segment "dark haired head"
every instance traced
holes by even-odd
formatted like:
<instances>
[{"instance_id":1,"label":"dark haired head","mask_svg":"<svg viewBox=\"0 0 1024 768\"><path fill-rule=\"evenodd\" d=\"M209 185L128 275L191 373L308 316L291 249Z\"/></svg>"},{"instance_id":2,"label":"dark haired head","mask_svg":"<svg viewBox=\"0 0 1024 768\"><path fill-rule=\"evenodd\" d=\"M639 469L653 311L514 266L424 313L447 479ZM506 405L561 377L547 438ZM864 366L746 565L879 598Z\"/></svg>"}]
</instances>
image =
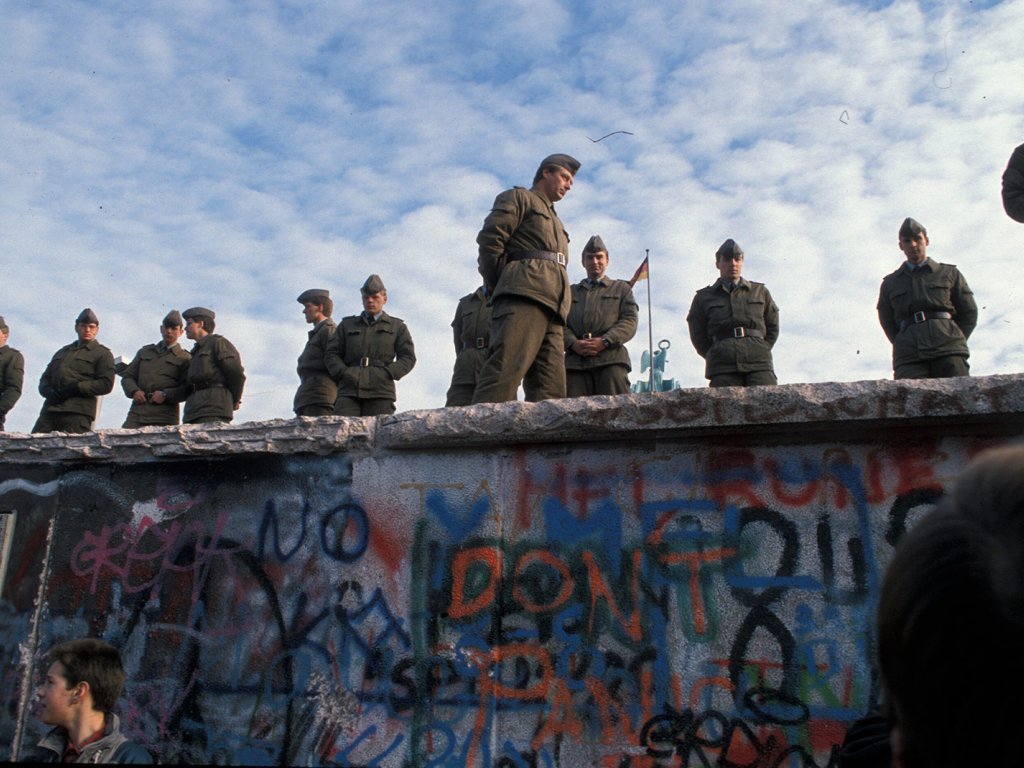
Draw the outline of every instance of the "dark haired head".
<instances>
[{"instance_id":1,"label":"dark haired head","mask_svg":"<svg viewBox=\"0 0 1024 768\"><path fill-rule=\"evenodd\" d=\"M119 653L114 647L100 640L92 638L69 640L49 648L44 658L47 667L56 662L63 668L62 673L70 688L83 681L89 683L94 709L106 713L111 711L120 695L124 686L125 676Z\"/></svg>"}]
</instances>

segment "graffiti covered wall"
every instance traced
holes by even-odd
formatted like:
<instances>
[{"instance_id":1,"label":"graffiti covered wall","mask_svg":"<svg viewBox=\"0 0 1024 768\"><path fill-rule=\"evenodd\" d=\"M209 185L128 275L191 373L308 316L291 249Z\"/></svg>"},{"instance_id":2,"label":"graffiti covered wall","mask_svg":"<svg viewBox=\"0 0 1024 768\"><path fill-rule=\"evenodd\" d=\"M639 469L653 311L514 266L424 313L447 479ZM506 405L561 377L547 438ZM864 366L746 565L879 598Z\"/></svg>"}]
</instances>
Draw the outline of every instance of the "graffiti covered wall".
<instances>
[{"instance_id":1,"label":"graffiti covered wall","mask_svg":"<svg viewBox=\"0 0 1024 768\"><path fill-rule=\"evenodd\" d=\"M6 462L0 470L0 509L15 516L0 608L2 678L0 736L10 742L23 724L25 745L41 734L23 698L29 658L60 639L99 636L121 648L130 681L118 710L129 733L165 761L383 766L834 766L834 747L878 692L872 671L872 619L881 577L896 540L937 499L973 453L1018 434L1021 413L974 402L969 413L930 424L909 418L801 429L791 410L784 425L767 416L757 430L667 429L664 420L572 440L544 438L544 426L475 439L471 448L449 439L387 441L385 423L357 450L269 453L245 449L144 461ZM453 432L474 409L445 413ZM538 406L502 406L522 419ZM660 396L639 396L638 413Z\"/></svg>"}]
</instances>

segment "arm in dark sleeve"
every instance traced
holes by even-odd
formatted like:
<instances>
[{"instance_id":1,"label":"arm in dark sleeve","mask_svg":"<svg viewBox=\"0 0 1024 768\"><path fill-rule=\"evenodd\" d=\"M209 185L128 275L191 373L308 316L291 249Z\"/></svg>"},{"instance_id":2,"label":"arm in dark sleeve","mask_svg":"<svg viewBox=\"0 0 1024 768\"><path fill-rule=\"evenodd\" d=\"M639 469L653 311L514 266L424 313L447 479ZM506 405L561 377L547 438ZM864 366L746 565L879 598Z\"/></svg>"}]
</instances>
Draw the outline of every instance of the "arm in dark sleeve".
<instances>
[{"instance_id":1,"label":"arm in dark sleeve","mask_svg":"<svg viewBox=\"0 0 1024 768\"><path fill-rule=\"evenodd\" d=\"M773 347L779 336L780 327L779 322L779 310L766 287L765 290L765 308L764 319L766 330L765 335L765 339L769 345Z\"/></svg>"},{"instance_id":2,"label":"arm in dark sleeve","mask_svg":"<svg viewBox=\"0 0 1024 768\"><path fill-rule=\"evenodd\" d=\"M226 339L221 338L216 353L225 381L225 385L232 395L233 403L238 404L241 400L246 379L240 355L234 345Z\"/></svg>"},{"instance_id":3,"label":"arm in dark sleeve","mask_svg":"<svg viewBox=\"0 0 1024 768\"><path fill-rule=\"evenodd\" d=\"M954 282L951 297L952 302L956 310L955 321L960 328L965 338L969 338L977 324L978 316L978 309L972 292L963 276L958 271L957 278Z\"/></svg>"},{"instance_id":4,"label":"arm in dark sleeve","mask_svg":"<svg viewBox=\"0 0 1024 768\"><path fill-rule=\"evenodd\" d=\"M182 360L178 367L175 386L168 388L164 388L164 392L167 402L178 403L185 401L191 392L191 386L188 382L188 376L190 364L190 355L186 355Z\"/></svg>"},{"instance_id":5,"label":"arm in dark sleeve","mask_svg":"<svg viewBox=\"0 0 1024 768\"><path fill-rule=\"evenodd\" d=\"M12 408L21 397L24 379L24 357L19 353L13 353L6 369L2 384L2 393L0 393L0 414L5 414Z\"/></svg>"},{"instance_id":6,"label":"arm in dark sleeve","mask_svg":"<svg viewBox=\"0 0 1024 768\"><path fill-rule=\"evenodd\" d=\"M691 342L696 351L702 358L706 357L710 344L707 335L707 320L700 308L699 295L695 295L686 319L688 325Z\"/></svg>"},{"instance_id":7,"label":"arm in dark sleeve","mask_svg":"<svg viewBox=\"0 0 1024 768\"><path fill-rule=\"evenodd\" d=\"M412 338L407 326L402 322L396 332L395 347L396 360L386 366L390 376L395 380L402 378L411 371L415 364L416 360L415 352Z\"/></svg>"},{"instance_id":8,"label":"arm in dark sleeve","mask_svg":"<svg viewBox=\"0 0 1024 768\"><path fill-rule=\"evenodd\" d=\"M1024 224L1024 143L1014 150L1002 177L1002 198L1005 211L1013 219Z\"/></svg>"},{"instance_id":9,"label":"arm in dark sleeve","mask_svg":"<svg viewBox=\"0 0 1024 768\"><path fill-rule=\"evenodd\" d=\"M343 325L339 323L334 334L328 342L325 357L325 364L332 379L336 382L340 382L348 366L344 363L345 353L345 329Z\"/></svg>"},{"instance_id":10,"label":"arm in dark sleeve","mask_svg":"<svg viewBox=\"0 0 1024 768\"><path fill-rule=\"evenodd\" d=\"M462 312L463 302L460 300L453 320L451 324L453 331L454 344L456 355L458 355L462 348Z\"/></svg>"},{"instance_id":11,"label":"arm in dark sleeve","mask_svg":"<svg viewBox=\"0 0 1024 768\"><path fill-rule=\"evenodd\" d=\"M40 394L44 399L52 402L57 399L58 394L52 383L52 375L54 367L58 362L55 354L48 364L40 378L39 383L38 390Z\"/></svg>"},{"instance_id":12,"label":"arm in dark sleeve","mask_svg":"<svg viewBox=\"0 0 1024 768\"><path fill-rule=\"evenodd\" d=\"M116 376L116 371L113 357L109 350L105 350L96 358L92 377L77 381L77 391L80 396L101 396L110 393L113 389Z\"/></svg>"},{"instance_id":13,"label":"arm in dark sleeve","mask_svg":"<svg viewBox=\"0 0 1024 768\"><path fill-rule=\"evenodd\" d=\"M499 194L477 237L478 247L478 269L486 286L490 289L494 289L500 275L500 261L505 252L509 239L521 223L525 211L514 188Z\"/></svg>"},{"instance_id":14,"label":"arm in dark sleeve","mask_svg":"<svg viewBox=\"0 0 1024 768\"><path fill-rule=\"evenodd\" d=\"M602 335L613 345L622 345L632 339L636 333L638 322L638 307L631 290L627 288L623 293L620 299L618 320Z\"/></svg>"},{"instance_id":15,"label":"arm in dark sleeve","mask_svg":"<svg viewBox=\"0 0 1024 768\"><path fill-rule=\"evenodd\" d=\"M121 382L123 391L128 398L132 398L134 392L142 389L137 380L140 366L139 354L137 353L121 375Z\"/></svg>"},{"instance_id":16,"label":"arm in dark sleeve","mask_svg":"<svg viewBox=\"0 0 1024 768\"><path fill-rule=\"evenodd\" d=\"M899 324L896 320L894 311L885 294L885 284L883 280L877 305L878 318L881 326L890 343L894 343L895 339L899 332Z\"/></svg>"}]
</instances>

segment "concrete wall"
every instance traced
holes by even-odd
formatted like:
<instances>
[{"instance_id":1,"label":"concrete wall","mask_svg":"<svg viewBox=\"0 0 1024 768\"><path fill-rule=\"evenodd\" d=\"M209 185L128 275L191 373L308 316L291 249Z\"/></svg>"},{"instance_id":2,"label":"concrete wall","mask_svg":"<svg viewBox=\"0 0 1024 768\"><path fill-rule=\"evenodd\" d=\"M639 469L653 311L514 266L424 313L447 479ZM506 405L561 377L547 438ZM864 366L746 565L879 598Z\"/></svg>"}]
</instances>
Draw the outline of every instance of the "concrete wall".
<instances>
[{"instance_id":1,"label":"concrete wall","mask_svg":"<svg viewBox=\"0 0 1024 768\"><path fill-rule=\"evenodd\" d=\"M74 437L0 436L0 510L15 514L0 607L0 739L34 741L40 733L23 696L32 655L63 638L98 635L121 647L131 679L119 709L128 731L167 761L404 766L834 766L834 747L874 694L871 627L880 581L894 544L978 450L1020 435L1024 423L1024 376L1000 376L949 381L795 385L749 390L681 390L673 393L404 413L379 419L288 420L226 427L113 431Z\"/></svg>"}]
</instances>

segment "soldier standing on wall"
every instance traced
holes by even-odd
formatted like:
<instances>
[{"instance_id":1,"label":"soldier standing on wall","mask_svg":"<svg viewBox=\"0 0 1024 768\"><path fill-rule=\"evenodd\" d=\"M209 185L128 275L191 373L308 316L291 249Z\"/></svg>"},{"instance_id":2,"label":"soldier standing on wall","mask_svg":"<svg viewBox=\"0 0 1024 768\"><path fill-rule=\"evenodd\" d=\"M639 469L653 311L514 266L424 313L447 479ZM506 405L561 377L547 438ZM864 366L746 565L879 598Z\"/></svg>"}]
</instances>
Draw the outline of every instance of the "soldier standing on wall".
<instances>
[{"instance_id":1,"label":"soldier standing on wall","mask_svg":"<svg viewBox=\"0 0 1024 768\"><path fill-rule=\"evenodd\" d=\"M605 275L609 260L607 249L600 235L593 235L582 251L582 263L587 273L587 278L571 287L572 305L564 331L567 395L571 397L626 394L631 391L627 373L631 370L629 356L624 344L635 336L638 319L638 308L628 282L609 278Z\"/></svg>"},{"instance_id":2,"label":"soldier standing on wall","mask_svg":"<svg viewBox=\"0 0 1024 768\"><path fill-rule=\"evenodd\" d=\"M186 323L185 330L188 338L196 342L191 352L187 381L191 391L186 400L183 419L185 423L203 423L232 422L233 412L240 407L246 378L240 355L232 343L222 336L213 332L215 328L215 314L213 310L202 307L193 307L182 313Z\"/></svg>"},{"instance_id":3,"label":"soldier standing on wall","mask_svg":"<svg viewBox=\"0 0 1024 768\"><path fill-rule=\"evenodd\" d=\"M361 314L343 318L328 349L326 363L339 388L334 408L334 415L351 416L373 416L395 413L396 390L395 382L411 371L416 361L414 345L407 327L401 319L388 315L383 308L387 301L387 291L380 277L374 273L368 277L361 289L363 310Z\"/></svg>"},{"instance_id":4,"label":"soldier standing on wall","mask_svg":"<svg viewBox=\"0 0 1024 768\"><path fill-rule=\"evenodd\" d=\"M24 359L22 354L17 350L8 346L9 328L3 316L0 316L0 431L4 430L6 415L14 406L21 397L24 377Z\"/></svg>"},{"instance_id":5,"label":"soldier standing on wall","mask_svg":"<svg viewBox=\"0 0 1024 768\"><path fill-rule=\"evenodd\" d=\"M471 405L478 377L488 354L489 338L491 319L491 307L489 303L489 293L486 286L480 286L476 291L461 298L451 325L453 329L456 357L451 383L446 398L446 407Z\"/></svg>"},{"instance_id":6,"label":"soldier standing on wall","mask_svg":"<svg viewBox=\"0 0 1024 768\"><path fill-rule=\"evenodd\" d=\"M570 286L566 268L569 238L553 206L570 191L581 164L569 155L555 154L544 159L537 170L531 190L518 187L499 193L476 239L479 246L478 267L485 285L492 293L492 320L488 358L481 371L473 398L474 403L514 401L521 382L528 402L566 397L563 329L571 304Z\"/></svg>"},{"instance_id":7,"label":"soldier standing on wall","mask_svg":"<svg viewBox=\"0 0 1024 768\"><path fill-rule=\"evenodd\" d=\"M928 237L925 228L909 216L900 227L898 243L907 259L897 270L883 279L877 306L879 321L893 348L894 379L969 376L967 340L977 324L978 310L970 287L955 266L935 262L927 256Z\"/></svg>"},{"instance_id":8,"label":"soldier standing on wall","mask_svg":"<svg viewBox=\"0 0 1024 768\"><path fill-rule=\"evenodd\" d=\"M99 320L91 308L85 308L77 318L75 328L79 339L56 352L40 378L39 391L44 400L40 415L32 430L33 433L45 433L57 431L71 433L89 433L96 417L99 397L112 391L116 374L114 361L111 351L96 340L99 329Z\"/></svg>"},{"instance_id":9,"label":"soldier standing on wall","mask_svg":"<svg viewBox=\"0 0 1024 768\"><path fill-rule=\"evenodd\" d=\"M712 285L697 291L690 308L687 319L691 341L698 354L706 360L705 373L711 387L773 385L777 383L773 367L772 348L779 335L779 311L768 290L763 284L741 278L745 253L731 237L721 244L714 259L721 276Z\"/></svg>"},{"instance_id":10,"label":"soldier standing on wall","mask_svg":"<svg viewBox=\"0 0 1024 768\"><path fill-rule=\"evenodd\" d=\"M308 334L308 340L297 362L297 372L301 382L294 398L294 411L297 416L325 416L333 413L338 388L327 367L326 358L328 348L336 331L336 324L332 318L333 304L328 289L309 289L298 295L297 300L303 307L304 319L314 327Z\"/></svg>"},{"instance_id":11,"label":"soldier standing on wall","mask_svg":"<svg viewBox=\"0 0 1024 768\"><path fill-rule=\"evenodd\" d=\"M160 327L161 341L139 349L134 358L122 372L122 390L133 401L122 428L134 428L157 425L176 425L180 422L179 403L187 396L187 377L191 355L180 348L179 340L183 333L183 317L177 310L173 310L165 316Z\"/></svg>"}]
</instances>

